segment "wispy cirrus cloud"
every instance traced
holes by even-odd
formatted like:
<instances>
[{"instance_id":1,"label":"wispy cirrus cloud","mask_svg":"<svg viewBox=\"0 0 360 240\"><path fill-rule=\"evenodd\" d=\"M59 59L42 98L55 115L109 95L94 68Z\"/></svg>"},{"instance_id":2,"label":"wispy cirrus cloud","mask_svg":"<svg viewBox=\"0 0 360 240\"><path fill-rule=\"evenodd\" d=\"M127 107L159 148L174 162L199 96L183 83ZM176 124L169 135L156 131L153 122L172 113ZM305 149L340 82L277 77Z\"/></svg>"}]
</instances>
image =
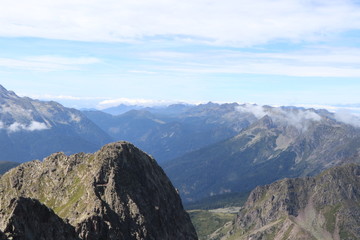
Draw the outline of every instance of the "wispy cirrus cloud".
<instances>
[{"instance_id":1,"label":"wispy cirrus cloud","mask_svg":"<svg viewBox=\"0 0 360 240\"><path fill-rule=\"evenodd\" d=\"M203 0L165 1L157 0L139 1L93 0L89 1L79 0L72 0L50 1L42 0L30 1L21 0L17 1L8 1L1 6L0 13L2 20L0 24L0 36L21 37L36 37L54 39L89 41L134 41L149 38L161 37L176 40L202 42L213 44L250 46L275 40L306 41L318 41L347 30L360 29L360 6L356 1L346 0L335 0L325 1L319 0L309 1L295 0L291 1L285 0L272 1L264 0L235 0L213 1Z\"/></svg>"},{"instance_id":2,"label":"wispy cirrus cloud","mask_svg":"<svg viewBox=\"0 0 360 240\"><path fill-rule=\"evenodd\" d=\"M356 79L360 77L360 52L358 42L358 35L360 31L360 2L353 0L256 0L226 0L222 1L204 0L165 1L161 0L120 1L116 0L61 0L55 1L39 0L31 1L20 0L3 2L0 9L0 74L4 84L24 95L50 93L52 97L36 97L42 99L53 99L72 107L111 106L112 102L98 103L110 99L126 98L133 99L184 99L192 101L236 101L240 99L265 104L269 102L286 104L319 102L319 104L358 103L358 84ZM83 96L108 96L100 99L87 98Z\"/></svg>"},{"instance_id":3,"label":"wispy cirrus cloud","mask_svg":"<svg viewBox=\"0 0 360 240\"><path fill-rule=\"evenodd\" d=\"M47 72L55 71L74 70L79 70L80 66L99 63L101 60L97 58L92 58L82 57L78 58L74 57L68 57L46 56L30 56L32 57L8 58L0 58L0 67L4 67L8 68L25 70Z\"/></svg>"},{"instance_id":4,"label":"wispy cirrus cloud","mask_svg":"<svg viewBox=\"0 0 360 240\"><path fill-rule=\"evenodd\" d=\"M332 48L326 47L314 46L299 50L272 52L268 51L258 52L252 52L241 50L211 50L195 52L182 52L164 51L143 53L141 57L159 63L152 68L176 72L203 73L259 74L292 76L299 77L360 77L360 49L356 48Z\"/></svg>"},{"instance_id":5,"label":"wispy cirrus cloud","mask_svg":"<svg viewBox=\"0 0 360 240\"><path fill-rule=\"evenodd\" d=\"M95 100L101 100L108 99L105 97L88 97L80 96L62 95L57 95L45 94L43 95L30 95L29 97L36 99L49 100L71 100L77 101Z\"/></svg>"}]
</instances>

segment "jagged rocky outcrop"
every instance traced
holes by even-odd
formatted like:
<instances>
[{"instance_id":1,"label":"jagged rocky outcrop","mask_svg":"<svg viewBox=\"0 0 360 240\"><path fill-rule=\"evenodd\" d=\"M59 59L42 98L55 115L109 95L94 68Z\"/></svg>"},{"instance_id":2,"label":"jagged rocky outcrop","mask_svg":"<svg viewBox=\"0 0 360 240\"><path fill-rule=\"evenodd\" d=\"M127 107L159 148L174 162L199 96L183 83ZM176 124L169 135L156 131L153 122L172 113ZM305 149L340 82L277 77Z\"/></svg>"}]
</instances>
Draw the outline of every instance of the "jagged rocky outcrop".
<instances>
[{"instance_id":1,"label":"jagged rocky outcrop","mask_svg":"<svg viewBox=\"0 0 360 240\"><path fill-rule=\"evenodd\" d=\"M339 239L346 240L360 239L360 165L352 164L333 168L326 171L315 177L308 178L288 179L281 180L269 185L261 186L252 191L244 207L240 210L227 235L221 237L220 231L213 235L213 239L245 239L262 240L279 239L286 240L319 239L335 240Z\"/></svg>"},{"instance_id":2,"label":"jagged rocky outcrop","mask_svg":"<svg viewBox=\"0 0 360 240\"><path fill-rule=\"evenodd\" d=\"M67 223L59 217L50 209L38 201L34 199L19 197L19 198L10 200L10 204L7 209L2 209L1 215L8 215L10 216L4 219L2 216L1 221L1 226L3 230L0 236L0 239L27 240L48 240L52 239L61 240L80 240L77 236L74 227Z\"/></svg>"},{"instance_id":3,"label":"jagged rocky outcrop","mask_svg":"<svg viewBox=\"0 0 360 240\"><path fill-rule=\"evenodd\" d=\"M2 176L0 180L0 209L7 209L11 199L19 197L25 197L37 199L50 208L60 217L73 226L81 239L107 239L111 240L120 239L197 239L196 233L188 215L184 210L179 195L163 171L157 164L155 160L128 142L118 142L106 145L99 151L93 154L81 153L69 156L62 153L55 153L42 161L34 161L25 163L11 170ZM0 232L5 230L1 227Z\"/></svg>"}]
</instances>

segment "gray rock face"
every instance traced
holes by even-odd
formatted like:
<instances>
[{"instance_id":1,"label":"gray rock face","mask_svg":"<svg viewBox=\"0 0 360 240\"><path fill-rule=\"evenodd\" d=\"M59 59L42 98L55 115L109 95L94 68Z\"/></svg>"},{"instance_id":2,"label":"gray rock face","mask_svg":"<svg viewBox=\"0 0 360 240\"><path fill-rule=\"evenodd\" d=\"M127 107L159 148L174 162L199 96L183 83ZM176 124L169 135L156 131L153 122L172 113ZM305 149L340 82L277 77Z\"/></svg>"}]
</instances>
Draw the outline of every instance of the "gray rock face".
<instances>
[{"instance_id":1,"label":"gray rock face","mask_svg":"<svg viewBox=\"0 0 360 240\"><path fill-rule=\"evenodd\" d=\"M21 196L35 198L49 207L58 215L74 226L78 235L82 239L107 239L111 240L120 239L197 239L197 235L188 215L183 209L180 197L163 171L157 164L155 160L126 141L105 145L101 150L93 154L86 154L82 153L69 156L59 153L53 154L42 162L36 161L25 163L11 170L2 176L0 180L0 208L5 210L10 198Z\"/></svg>"},{"instance_id":2,"label":"gray rock face","mask_svg":"<svg viewBox=\"0 0 360 240\"><path fill-rule=\"evenodd\" d=\"M38 201L33 199L20 197L16 199L12 199L6 211L10 213L8 219L1 218L1 224L4 230L0 239L27 240L48 240L52 239L63 240L80 240L77 236L74 227L67 223L66 223L51 210Z\"/></svg>"},{"instance_id":3,"label":"gray rock face","mask_svg":"<svg viewBox=\"0 0 360 240\"><path fill-rule=\"evenodd\" d=\"M360 239L360 165L347 165L330 169L313 178L285 179L266 186L257 187L250 195L244 207L240 210L236 219L229 233L221 239L251 239L257 240L274 239L292 239L296 240L305 239L326 239L330 240L345 239ZM218 235L212 239L220 239Z\"/></svg>"}]
</instances>

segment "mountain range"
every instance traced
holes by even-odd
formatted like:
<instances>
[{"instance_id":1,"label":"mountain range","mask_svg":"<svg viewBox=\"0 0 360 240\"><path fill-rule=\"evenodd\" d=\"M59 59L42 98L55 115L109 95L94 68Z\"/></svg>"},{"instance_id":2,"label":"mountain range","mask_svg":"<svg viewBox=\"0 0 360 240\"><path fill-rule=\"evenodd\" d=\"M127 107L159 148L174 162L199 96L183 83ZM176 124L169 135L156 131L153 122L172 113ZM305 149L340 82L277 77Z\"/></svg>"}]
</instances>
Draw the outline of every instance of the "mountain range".
<instances>
[{"instance_id":1,"label":"mountain range","mask_svg":"<svg viewBox=\"0 0 360 240\"><path fill-rule=\"evenodd\" d=\"M247 192L259 185L268 184L282 178L289 177L312 176L327 168L351 162L359 162L360 144L360 128L336 120L334 115L324 110L293 108L279 108L263 107L264 114L261 118L235 136L226 140L192 152L163 164L164 169L174 184L178 188L185 202L196 201L209 196L236 192Z\"/></svg>"},{"instance_id":2,"label":"mountain range","mask_svg":"<svg viewBox=\"0 0 360 240\"><path fill-rule=\"evenodd\" d=\"M360 122L358 118L347 113L332 113L325 110L290 107L274 107L232 103L222 104L210 103L197 105L177 104L161 108L141 108L137 106L121 106L108 111L122 114L114 115L99 111L80 111L65 107L55 102L46 102L18 96L0 85L0 174L5 174L0 177L0 239L22 239L26 235L38 239L83 239L197 239L195 231L182 205L180 195L185 205L213 197L240 196L251 191L250 196L234 222L225 226L212 235L211 239L359 239L359 190L360 136ZM152 157L146 154L130 143L122 141L106 145L95 153L101 146L115 140L126 140L132 142L156 158L163 167L164 172Z\"/></svg>"},{"instance_id":3,"label":"mountain range","mask_svg":"<svg viewBox=\"0 0 360 240\"><path fill-rule=\"evenodd\" d=\"M34 159L41 159L54 152L62 151L69 154L81 151L88 152L92 152L99 148L104 144L112 141L112 138L91 121L81 112L75 109L66 108L55 102L47 102L36 100L26 97L19 97L13 92L7 90L0 85L0 161L11 161L22 162Z\"/></svg>"},{"instance_id":4,"label":"mountain range","mask_svg":"<svg viewBox=\"0 0 360 240\"><path fill-rule=\"evenodd\" d=\"M161 163L165 162L200 148L234 136L256 119L252 114L241 112L235 109L240 105L236 103L228 104L218 104L210 102L206 104L201 104L196 106L180 104L173 105L163 108L146 108L138 110L132 110L122 114L115 116L99 111L83 111L84 114L115 140L126 140L135 144L148 153L155 157Z\"/></svg>"},{"instance_id":5,"label":"mountain range","mask_svg":"<svg viewBox=\"0 0 360 240\"><path fill-rule=\"evenodd\" d=\"M197 105L177 104L166 107L134 109L118 115L113 115L99 111L82 111L66 108L55 102L45 102L17 96L16 94L1 87L0 92L0 160L21 162L33 159L40 159L52 153L61 151L67 154L78 152L93 152L105 143L122 140L130 141L157 159L177 188L186 204L216 195L223 195L240 192L249 192L258 185L268 184L284 177L312 176L325 169L345 163L358 161L360 142L359 120L345 114L341 116L327 111L294 107L274 107L232 103L224 104L210 103Z\"/></svg>"}]
</instances>

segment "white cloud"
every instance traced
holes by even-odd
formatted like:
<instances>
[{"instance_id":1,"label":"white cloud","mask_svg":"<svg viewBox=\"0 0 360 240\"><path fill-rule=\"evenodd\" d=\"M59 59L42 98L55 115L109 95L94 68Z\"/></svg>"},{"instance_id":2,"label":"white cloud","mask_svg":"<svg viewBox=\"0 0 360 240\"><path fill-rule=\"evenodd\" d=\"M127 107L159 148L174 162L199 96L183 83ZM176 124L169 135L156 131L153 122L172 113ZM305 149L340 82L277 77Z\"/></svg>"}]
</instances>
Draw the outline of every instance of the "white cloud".
<instances>
[{"instance_id":1,"label":"white cloud","mask_svg":"<svg viewBox=\"0 0 360 240\"><path fill-rule=\"evenodd\" d=\"M243 112L249 112L259 119L267 115L272 118L274 122L282 124L288 124L293 126L302 131L306 131L311 121L321 121L321 116L314 112L310 110L295 109L291 109L285 110L281 108L276 108L260 106L250 104L246 104L243 106L239 106L236 110Z\"/></svg>"},{"instance_id":2,"label":"white cloud","mask_svg":"<svg viewBox=\"0 0 360 240\"><path fill-rule=\"evenodd\" d=\"M156 74L156 72L141 70L129 70L130 73L143 74Z\"/></svg>"},{"instance_id":3,"label":"white cloud","mask_svg":"<svg viewBox=\"0 0 360 240\"><path fill-rule=\"evenodd\" d=\"M329 111L330 112L336 113L341 112L345 112L355 116L359 114L360 114L360 104L359 106L343 105L339 106L335 105L315 104L296 104L296 106L308 108L321 109L325 109Z\"/></svg>"},{"instance_id":4,"label":"white cloud","mask_svg":"<svg viewBox=\"0 0 360 240\"><path fill-rule=\"evenodd\" d=\"M19 36L88 41L132 41L146 37L154 37L159 36L179 38L185 41L201 41L216 44L242 45L247 46L257 44L266 43L275 39L284 39L294 41L311 41L326 38L330 35L351 29L360 29L360 14L359 5L350 0L332 0L328 1L318 0L311 1L295 0L291 1L285 0L270 1L266 0L228 0L220 1L198 0L169 1L155 0L122 1L112 0L71 0L52 1L42 0L31 1L19 0L3 2L0 12L1 19L0 36Z\"/></svg>"},{"instance_id":5,"label":"white cloud","mask_svg":"<svg viewBox=\"0 0 360 240\"><path fill-rule=\"evenodd\" d=\"M26 57L18 59L6 58L0 58L0 66L10 68L30 70L37 71L44 71L46 72L51 71L74 70L78 70L80 65L85 65L98 63L101 61L96 58L69 58L65 57L45 56L35 56L31 57Z\"/></svg>"},{"instance_id":6,"label":"white cloud","mask_svg":"<svg viewBox=\"0 0 360 240\"><path fill-rule=\"evenodd\" d=\"M239 50L235 50L199 51L191 53L165 52L164 51L143 53L142 58L155 61L162 63L167 62L170 66L153 66L153 69L187 73L210 73L257 74L284 75L287 76L313 77L360 77L360 49L356 48L331 48L325 47L313 46L299 50L295 50L283 52L246 52Z\"/></svg>"},{"instance_id":7,"label":"white cloud","mask_svg":"<svg viewBox=\"0 0 360 240\"><path fill-rule=\"evenodd\" d=\"M24 59L30 61L34 62L38 62L43 63L43 62L59 64L64 65L81 65L98 63L101 61L100 60L96 58L88 57L71 58L67 57L49 56L48 56L31 56L33 57L28 57Z\"/></svg>"},{"instance_id":8,"label":"white cloud","mask_svg":"<svg viewBox=\"0 0 360 240\"><path fill-rule=\"evenodd\" d=\"M77 101L96 100L103 100L107 98L103 97L83 97L67 95L57 95L46 94L42 95L30 95L28 96L35 99L50 100L73 100Z\"/></svg>"},{"instance_id":9,"label":"white cloud","mask_svg":"<svg viewBox=\"0 0 360 240\"><path fill-rule=\"evenodd\" d=\"M8 132L12 133L22 131L39 131L48 129L51 127L48 127L46 123L36 122L38 121L33 121L29 124L24 124L16 122L13 123L8 126L4 126L4 124L2 124L3 128L7 130Z\"/></svg>"},{"instance_id":10,"label":"white cloud","mask_svg":"<svg viewBox=\"0 0 360 240\"><path fill-rule=\"evenodd\" d=\"M346 109L341 109L335 112L335 119L338 121L355 126L356 127L360 127L360 118L357 116L353 114L353 113Z\"/></svg>"},{"instance_id":11,"label":"white cloud","mask_svg":"<svg viewBox=\"0 0 360 240\"><path fill-rule=\"evenodd\" d=\"M287 123L295 127L300 130L305 131L306 131L311 121L319 121L321 120L321 116L314 112L310 110L294 110L286 111L280 108L275 108L273 113L269 115L278 122L282 122Z\"/></svg>"},{"instance_id":12,"label":"white cloud","mask_svg":"<svg viewBox=\"0 0 360 240\"><path fill-rule=\"evenodd\" d=\"M237 107L237 110L241 112L252 113L255 117L259 119L263 117L268 114L263 107L264 106L260 106L253 104L244 104L244 105Z\"/></svg>"}]
</instances>

